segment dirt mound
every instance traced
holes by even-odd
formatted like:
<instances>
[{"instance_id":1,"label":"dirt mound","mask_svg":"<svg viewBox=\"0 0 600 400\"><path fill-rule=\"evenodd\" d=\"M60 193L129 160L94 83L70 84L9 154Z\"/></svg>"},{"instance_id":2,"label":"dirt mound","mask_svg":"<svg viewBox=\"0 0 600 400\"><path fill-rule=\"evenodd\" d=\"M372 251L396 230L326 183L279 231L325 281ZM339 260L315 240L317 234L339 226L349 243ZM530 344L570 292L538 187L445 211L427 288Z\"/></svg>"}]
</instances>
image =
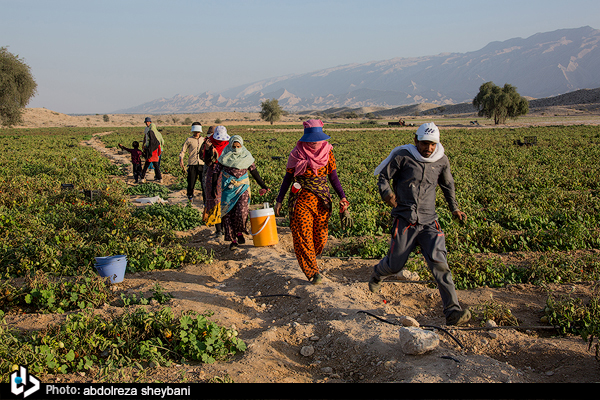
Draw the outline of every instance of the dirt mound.
<instances>
[{"instance_id":1,"label":"dirt mound","mask_svg":"<svg viewBox=\"0 0 600 400\"><path fill-rule=\"evenodd\" d=\"M110 114L78 115L69 115L41 108L26 108L23 117L23 124L14 127L21 128L48 127L118 127L139 126L141 131L145 126L143 122L145 117L149 117L160 126L173 126L188 125L185 121L201 122L203 126L220 125L218 124L235 125L251 124L256 125L265 125L270 123L262 120L259 113L233 112L217 112L194 114L171 114L167 115L137 114ZM278 123L284 124L293 123L302 126L297 116L283 116Z\"/></svg>"},{"instance_id":2,"label":"dirt mound","mask_svg":"<svg viewBox=\"0 0 600 400\"><path fill-rule=\"evenodd\" d=\"M361 107L357 108L345 107L341 107L339 108L330 108L318 113L331 116L344 117L345 114L353 113L359 115L364 115L370 113L374 113L384 111L388 109L381 107ZM315 113L318 111L313 111L311 112ZM303 114L307 114L304 111Z\"/></svg>"},{"instance_id":3,"label":"dirt mound","mask_svg":"<svg viewBox=\"0 0 600 400\"><path fill-rule=\"evenodd\" d=\"M42 108L27 108L24 110L23 119L24 123L18 127L56 127L77 126L81 123L80 118L71 116Z\"/></svg>"},{"instance_id":4,"label":"dirt mound","mask_svg":"<svg viewBox=\"0 0 600 400\"><path fill-rule=\"evenodd\" d=\"M154 367L143 371L146 380L165 382L203 382L215 376L229 377L236 382L519 382L555 383L562 382L596 382L600 380L599 365L584 340L578 337L560 337L539 322L549 289L559 293L571 292L583 298L589 295L592 285L551 285L547 289L522 284L500 289L483 288L458 292L461 305L472 308L491 299L509 308L520 323L520 328L483 329L475 317L466 328L445 330L437 329L441 342L437 349L420 356L403 354L399 344L399 316L412 316L423 325L445 327L438 290L423 283L391 279L384 283L381 294L370 293L366 284L376 260L321 258L320 263L325 278L322 285L311 285L302 274L294 256L289 228L279 226L278 231L280 243L269 247L254 247L251 238L237 251L232 252L223 240L214 236L212 228L202 227L178 234L189 238L189 246L202 246L214 252L215 262L210 264L187 265L179 269L127 274L124 281L112 287L116 293L149 295L151 289L157 282L175 297L167 305L179 312L186 310L214 311L213 321L228 327L234 325L249 349L229 362L210 365L180 365L168 368ZM61 315L7 315L7 321L20 328L38 329L63 319ZM129 164L128 155L113 148L106 150L96 136L83 144L96 148L116 163ZM44 382L92 382L94 378L74 374L41 377ZM184 190L172 194L169 203L183 203L186 199ZM100 312L115 313L119 308L106 305ZM132 183L132 174L127 177L115 177ZM174 178L164 174L165 185ZM125 374L123 381L135 379ZM193 203L194 207L202 208L201 204Z\"/></svg>"}]
</instances>

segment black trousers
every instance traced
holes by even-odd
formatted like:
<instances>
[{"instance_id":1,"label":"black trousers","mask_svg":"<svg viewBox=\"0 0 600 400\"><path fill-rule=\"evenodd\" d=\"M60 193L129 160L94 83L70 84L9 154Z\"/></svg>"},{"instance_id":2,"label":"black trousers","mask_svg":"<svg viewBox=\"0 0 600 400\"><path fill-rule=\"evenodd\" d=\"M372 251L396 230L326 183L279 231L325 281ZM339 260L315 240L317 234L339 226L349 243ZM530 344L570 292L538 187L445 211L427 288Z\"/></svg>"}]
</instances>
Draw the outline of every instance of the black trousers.
<instances>
[{"instance_id":1,"label":"black trousers","mask_svg":"<svg viewBox=\"0 0 600 400\"><path fill-rule=\"evenodd\" d=\"M379 279L398 273L403 269L412 251L416 246L420 246L424 258L437 284L442 300L444 316L449 316L454 310L461 310L452 278L452 274L447 263L447 252L445 244L445 236L437 220L427 225L417 224L411 224L401 218L396 218L392 230L391 244L388 253L374 268L375 277Z\"/></svg>"},{"instance_id":2,"label":"black trousers","mask_svg":"<svg viewBox=\"0 0 600 400\"><path fill-rule=\"evenodd\" d=\"M154 164L155 174L155 180L159 180L162 179L162 175L160 170L160 166L159 164L155 162ZM145 178L148 168L151 162L147 160L145 160L144 166L140 178L143 179Z\"/></svg>"},{"instance_id":3,"label":"black trousers","mask_svg":"<svg viewBox=\"0 0 600 400\"><path fill-rule=\"evenodd\" d=\"M140 164L132 164L133 168L133 176L136 183L137 183L142 173L142 165Z\"/></svg>"},{"instance_id":4,"label":"black trousers","mask_svg":"<svg viewBox=\"0 0 600 400\"><path fill-rule=\"evenodd\" d=\"M205 203L205 191L202 183L203 181L203 175L204 165L188 165L187 176L187 197L190 198L194 196L194 189L197 181L199 181L202 192L203 203Z\"/></svg>"}]
</instances>

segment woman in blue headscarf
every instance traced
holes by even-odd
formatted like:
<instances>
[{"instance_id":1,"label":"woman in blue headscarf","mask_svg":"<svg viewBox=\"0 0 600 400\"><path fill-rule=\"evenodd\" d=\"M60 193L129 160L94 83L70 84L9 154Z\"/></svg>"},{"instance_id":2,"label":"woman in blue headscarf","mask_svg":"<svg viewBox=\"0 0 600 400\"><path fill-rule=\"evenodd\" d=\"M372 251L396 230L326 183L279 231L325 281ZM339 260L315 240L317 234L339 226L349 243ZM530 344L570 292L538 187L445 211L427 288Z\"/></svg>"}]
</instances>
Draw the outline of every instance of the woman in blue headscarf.
<instances>
[{"instance_id":1,"label":"woman in blue headscarf","mask_svg":"<svg viewBox=\"0 0 600 400\"><path fill-rule=\"evenodd\" d=\"M242 138L238 135L233 135L218 160L217 170L222 173L221 178L221 210L222 226L225 236L225 240L231 241L230 248L232 250L245 243L244 233L247 234L246 223L249 214L250 192L249 187L250 183L248 173L252 176L261 187L259 194L264 195L269 189L260 176L251 153L244 147ZM215 188L217 182L213 182Z\"/></svg>"}]
</instances>

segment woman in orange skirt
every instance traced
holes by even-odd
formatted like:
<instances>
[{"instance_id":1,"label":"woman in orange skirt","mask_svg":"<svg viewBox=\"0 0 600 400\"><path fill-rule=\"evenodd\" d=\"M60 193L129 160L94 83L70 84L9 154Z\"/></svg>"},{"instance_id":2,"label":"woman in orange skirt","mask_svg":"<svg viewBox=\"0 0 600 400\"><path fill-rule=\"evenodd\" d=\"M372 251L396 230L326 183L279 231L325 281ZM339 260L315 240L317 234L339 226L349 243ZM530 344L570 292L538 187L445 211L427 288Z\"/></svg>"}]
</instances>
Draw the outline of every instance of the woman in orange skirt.
<instances>
[{"instance_id":1,"label":"woman in orange skirt","mask_svg":"<svg viewBox=\"0 0 600 400\"><path fill-rule=\"evenodd\" d=\"M304 121L304 134L290 154L287 165L286 173L276 200L275 213L278 217L286 194L292 185L292 190L288 200L289 216L295 253L300 267L308 279L314 284L321 283L322 279L318 266L316 258L323 251L328 235L328 224L332 211L332 200L330 195L328 182L332 185L339 198L340 212L346 210L349 204L337 175L337 168L331 145L327 141L330 137L323 132L323 122L319 120Z\"/></svg>"}]
</instances>

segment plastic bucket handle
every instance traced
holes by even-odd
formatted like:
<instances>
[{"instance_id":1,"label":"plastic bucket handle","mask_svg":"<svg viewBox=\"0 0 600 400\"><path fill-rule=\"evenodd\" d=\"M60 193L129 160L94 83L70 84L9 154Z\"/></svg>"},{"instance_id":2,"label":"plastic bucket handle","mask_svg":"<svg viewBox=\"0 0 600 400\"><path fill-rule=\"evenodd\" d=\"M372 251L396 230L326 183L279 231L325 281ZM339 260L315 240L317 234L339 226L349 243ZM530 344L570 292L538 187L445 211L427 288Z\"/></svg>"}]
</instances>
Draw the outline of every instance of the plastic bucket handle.
<instances>
[{"instance_id":1,"label":"plastic bucket handle","mask_svg":"<svg viewBox=\"0 0 600 400\"><path fill-rule=\"evenodd\" d=\"M258 235L266 226L270 219L272 215L268 215L267 217L258 231L259 232L253 233L251 231L251 235L254 236Z\"/></svg>"}]
</instances>

